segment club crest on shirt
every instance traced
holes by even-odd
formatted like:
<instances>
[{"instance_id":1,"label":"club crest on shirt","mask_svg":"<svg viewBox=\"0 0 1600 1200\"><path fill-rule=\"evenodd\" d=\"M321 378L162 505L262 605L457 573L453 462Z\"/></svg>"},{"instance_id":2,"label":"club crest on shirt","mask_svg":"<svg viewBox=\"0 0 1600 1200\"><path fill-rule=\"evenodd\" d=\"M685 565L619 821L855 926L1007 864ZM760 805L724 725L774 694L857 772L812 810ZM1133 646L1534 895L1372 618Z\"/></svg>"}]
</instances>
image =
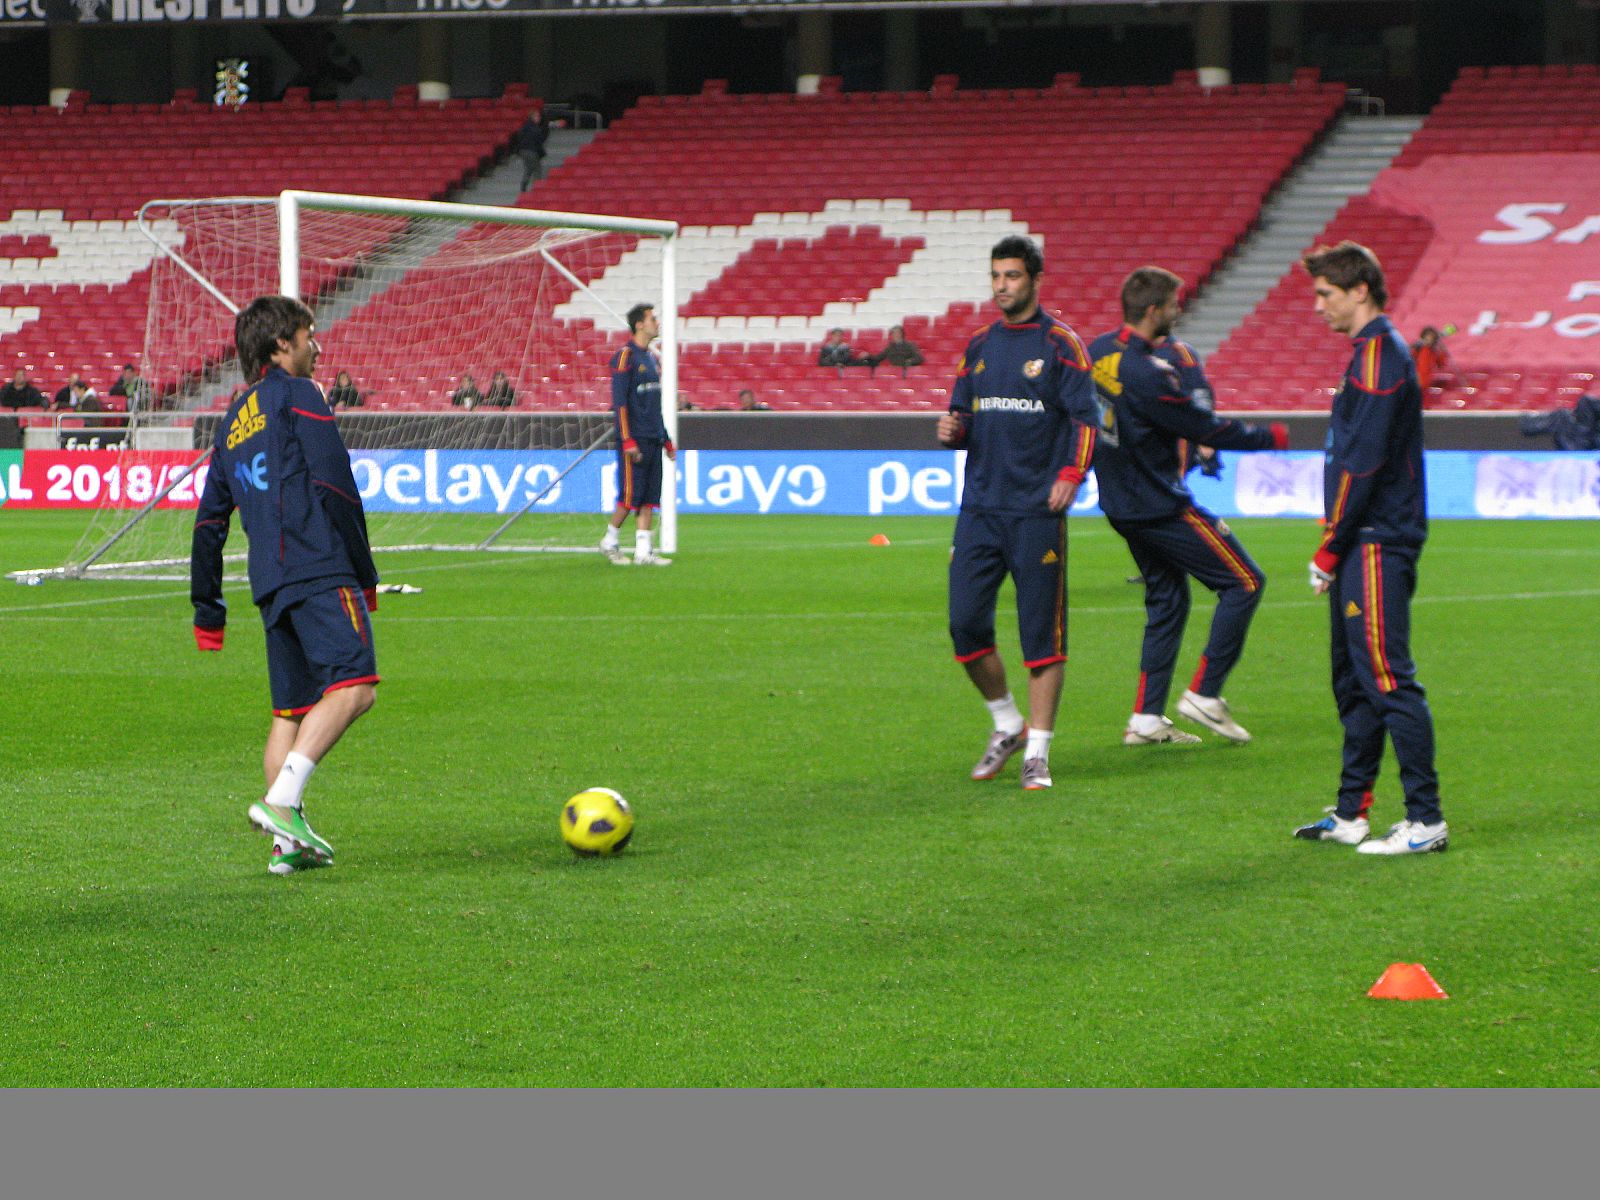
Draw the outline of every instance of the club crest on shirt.
<instances>
[{"instance_id":1,"label":"club crest on shirt","mask_svg":"<svg viewBox=\"0 0 1600 1200\"><path fill-rule=\"evenodd\" d=\"M1026 362L1023 367L1023 373L1026 378L1031 379L1038 378L1043 369L1044 363L1044 359L1034 359Z\"/></svg>"},{"instance_id":2,"label":"club crest on shirt","mask_svg":"<svg viewBox=\"0 0 1600 1200\"><path fill-rule=\"evenodd\" d=\"M981 374L985 369L985 361L980 358L973 369L973 374Z\"/></svg>"}]
</instances>

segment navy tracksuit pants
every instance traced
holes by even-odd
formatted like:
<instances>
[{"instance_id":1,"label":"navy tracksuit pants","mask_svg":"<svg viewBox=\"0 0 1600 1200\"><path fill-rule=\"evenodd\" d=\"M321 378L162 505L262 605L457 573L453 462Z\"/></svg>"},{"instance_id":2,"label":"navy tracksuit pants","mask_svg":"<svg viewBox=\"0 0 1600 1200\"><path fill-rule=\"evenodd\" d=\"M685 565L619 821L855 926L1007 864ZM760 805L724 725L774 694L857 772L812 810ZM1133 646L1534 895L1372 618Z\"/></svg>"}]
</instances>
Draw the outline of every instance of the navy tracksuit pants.
<instances>
[{"instance_id":1,"label":"navy tracksuit pants","mask_svg":"<svg viewBox=\"0 0 1600 1200\"><path fill-rule=\"evenodd\" d=\"M1332 687L1344 731L1343 763L1336 812L1346 820L1365 815L1380 768L1386 732L1394 747L1408 819L1433 824L1441 819L1432 716L1424 690L1417 681L1409 647L1409 603L1415 589L1418 549L1360 542L1342 562L1330 592Z\"/></svg>"},{"instance_id":2,"label":"navy tracksuit pants","mask_svg":"<svg viewBox=\"0 0 1600 1200\"><path fill-rule=\"evenodd\" d=\"M1111 522L1127 543L1144 580L1147 617L1141 654L1139 686L1134 705L1135 713L1164 714L1174 668L1190 609L1189 575L1218 595L1207 644L1189 689L1209 698L1220 695L1224 682L1242 654L1248 628L1265 586L1265 575L1223 522L1194 505L1175 517L1151 522Z\"/></svg>"}]
</instances>

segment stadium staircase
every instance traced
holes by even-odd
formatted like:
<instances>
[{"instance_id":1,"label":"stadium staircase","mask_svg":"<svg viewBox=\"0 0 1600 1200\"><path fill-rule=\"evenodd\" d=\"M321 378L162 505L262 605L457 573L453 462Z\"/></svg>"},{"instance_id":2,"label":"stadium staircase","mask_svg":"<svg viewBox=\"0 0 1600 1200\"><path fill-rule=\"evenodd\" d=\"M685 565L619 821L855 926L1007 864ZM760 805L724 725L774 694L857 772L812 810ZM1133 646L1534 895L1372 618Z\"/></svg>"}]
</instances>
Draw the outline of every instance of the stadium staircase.
<instances>
[{"instance_id":1,"label":"stadium staircase","mask_svg":"<svg viewBox=\"0 0 1600 1200\"><path fill-rule=\"evenodd\" d=\"M509 156L447 197L452 201L462 203L505 205L515 204L522 194L520 186L525 166L518 154L512 152ZM551 130L547 141L544 167L547 174L576 154L598 135L599 130Z\"/></svg>"},{"instance_id":2,"label":"stadium staircase","mask_svg":"<svg viewBox=\"0 0 1600 1200\"><path fill-rule=\"evenodd\" d=\"M1187 307L1177 332L1208 360L1225 338L1262 302L1309 245L1352 196L1366 193L1375 177L1387 168L1422 124L1421 117L1345 116L1263 206L1258 226Z\"/></svg>"},{"instance_id":3,"label":"stadium staircase","mask_svg":"<svg viewBox=\"0 0 1600 1200\"><path fill-rule=\"evenodd\" d=\"M1391 293L1390 315L1410 340L1426 325L1456 332L1445 341L1452 361L1428 391L1427 407L1444 410L1509 411L1563 407L1594 386L1600 303L1579 281L1600 279L1600 237L1585 220L1600 213L1600 68L1585 66L1467 68L1388 168L1377 175L1367 193L1352 195L1320 231L1287 256L1286 266L1312 245L1351 238L1371 247L1383 261ZM1223 342L1208 364L1220 408L1285 409L1325 407L1349 356L1347 342L1329 334L1312 310L1305 279L1290 269ZM1514 205L1539 205L1535 213L1517 216Z\"/></svg>"}]
</instances>

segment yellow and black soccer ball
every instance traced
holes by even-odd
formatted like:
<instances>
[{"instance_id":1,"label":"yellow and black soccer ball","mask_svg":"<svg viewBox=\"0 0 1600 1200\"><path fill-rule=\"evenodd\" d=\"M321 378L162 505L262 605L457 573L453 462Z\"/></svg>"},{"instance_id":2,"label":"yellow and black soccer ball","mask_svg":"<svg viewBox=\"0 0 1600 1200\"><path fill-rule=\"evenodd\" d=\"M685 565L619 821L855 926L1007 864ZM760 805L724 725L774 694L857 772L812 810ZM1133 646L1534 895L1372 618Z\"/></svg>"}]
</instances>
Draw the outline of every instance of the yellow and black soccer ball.
<instances>
[{"instance_id":1,"label":"yellow and black soccer ball","mask_svg":"<svg viewBox=\"0 0 1600 1200\"><path fill-rule=\"evenodd\" d=\"M627 802L620 793L609 788L598 787L585 790L569 798L563 806L560 825L563 839L576 854L586 857L616 855L627 846L633 834L634 817Z\"/></svg>"}]
</instances>

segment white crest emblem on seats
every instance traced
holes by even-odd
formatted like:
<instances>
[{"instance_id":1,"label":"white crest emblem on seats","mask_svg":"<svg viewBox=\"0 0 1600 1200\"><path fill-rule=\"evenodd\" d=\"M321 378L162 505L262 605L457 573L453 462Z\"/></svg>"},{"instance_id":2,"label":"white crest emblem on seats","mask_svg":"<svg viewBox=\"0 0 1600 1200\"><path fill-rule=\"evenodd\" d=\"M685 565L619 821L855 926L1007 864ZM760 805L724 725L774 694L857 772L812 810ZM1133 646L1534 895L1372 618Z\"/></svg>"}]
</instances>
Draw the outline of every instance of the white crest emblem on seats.
<instances>
[{"instance_id":1,"label":"white crest emblem on seats","mask_svg":"<svg viewBox=\"0 0 1600 1200\"><path fill-rule=\"evenodd\" d=\"M983 301L988 252L998 239L1015 234L1043 240L1007 210L914 210L906 199L833 200L814 213L758 213L747 226L684 226L677 237L676 290L680 306L732 268L761 239L786 240L822 236L829 227L871 228L887 239L921 238L925 244L893 273L872 283L863 302L828 302L820 314L748 313L737 316L691 316L680 320L679 335L683 341L704 344L763 342L815 345L824 342L830 329L841 328L848 334L884 330L917 316L939 318L955 303ZM614 323L606 309L621 313L651 291L659 277L652 246L630 251L588 286L592 295L580 292L553 310L558 320L588 320L608 330Z\"/></svg>"},{"instance_id":2,"label":"white crest emblem on seats","mask_svg":"<svg viewBox=\"0 0 1600 1200\"><path fill-rule=\"evenodd\" d=\"M0 238L46 239L55 253L51 256L14 258L0 255L0 284L85 285L116 286L127 283L138 271L148 268L158 253L155 245L139 231L136 221L65 220L60 210L20 211L0 223ZM181 246L185 237L175 221L152 221L152 228L168 246Z\"/></svg>"}]
</instances>

